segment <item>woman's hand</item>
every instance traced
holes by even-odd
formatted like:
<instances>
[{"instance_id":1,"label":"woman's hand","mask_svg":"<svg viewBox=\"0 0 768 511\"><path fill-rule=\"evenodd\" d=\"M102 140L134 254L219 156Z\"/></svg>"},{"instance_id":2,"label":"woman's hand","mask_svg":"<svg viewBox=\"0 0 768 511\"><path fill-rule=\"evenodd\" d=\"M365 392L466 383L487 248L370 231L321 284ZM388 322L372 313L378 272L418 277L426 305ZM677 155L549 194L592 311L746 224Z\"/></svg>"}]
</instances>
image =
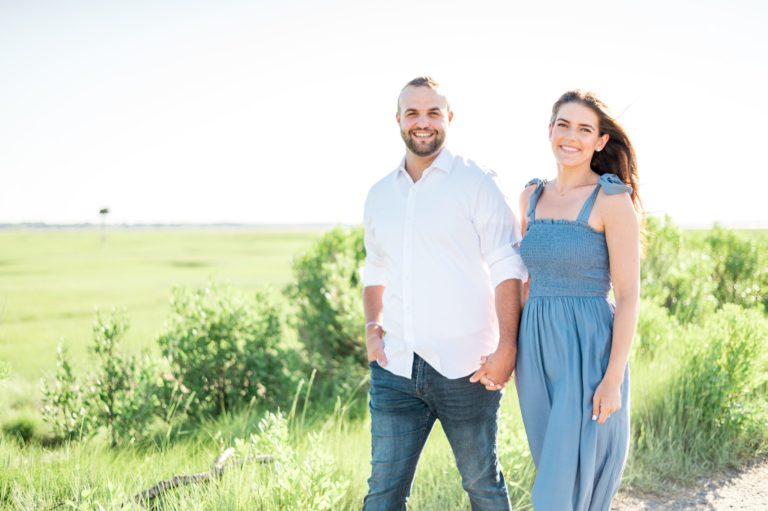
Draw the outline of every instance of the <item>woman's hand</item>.
<instances>
[{"instance_id":1,"label":"woman's hand","mask_svg":"<svg viewBox=\"0 0 768 511\"><path fill-rule=\"evenodd\" d=\"M621 409L621 393L620 384L615 384L603 379L597 388L593 396L593 411L592 420L597 420L598 424L604 424L612 414Z\"/></svg>"}]
</instances>

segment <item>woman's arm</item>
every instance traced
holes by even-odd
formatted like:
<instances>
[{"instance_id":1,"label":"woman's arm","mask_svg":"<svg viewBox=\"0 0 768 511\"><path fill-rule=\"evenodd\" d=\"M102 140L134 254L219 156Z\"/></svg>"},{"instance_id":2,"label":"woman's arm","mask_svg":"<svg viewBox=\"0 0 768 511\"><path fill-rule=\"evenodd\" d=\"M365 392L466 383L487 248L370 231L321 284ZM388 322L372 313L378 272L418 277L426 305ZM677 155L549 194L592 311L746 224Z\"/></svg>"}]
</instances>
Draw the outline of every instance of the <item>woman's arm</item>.
<instances>
[{"instance_id":1,"label":"woman's arm","mask_svg":"<svg viewBox=\"0 0 768 511\"><path fill-rule=\"evenodd\" d=\"M613 326L609 363L602 381L596 390L593 400L593 420L597 416L598 423L603 424L608 416L621 408L620 386L624 380L624 375L638 318L640 278L639 221L628 194L623 193L615 195L601 195L599 209L600 215L604 228L610 263L610 272L616 305Z\"/></svg>"}]
</instances>

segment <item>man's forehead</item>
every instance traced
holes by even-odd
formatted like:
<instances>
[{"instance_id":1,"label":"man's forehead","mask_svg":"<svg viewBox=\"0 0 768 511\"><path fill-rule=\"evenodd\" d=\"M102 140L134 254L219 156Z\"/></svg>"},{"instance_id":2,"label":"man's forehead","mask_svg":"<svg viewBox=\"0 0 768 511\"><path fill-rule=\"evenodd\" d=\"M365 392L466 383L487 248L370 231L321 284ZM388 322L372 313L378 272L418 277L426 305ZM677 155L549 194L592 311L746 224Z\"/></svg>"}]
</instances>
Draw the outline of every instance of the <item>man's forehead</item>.
<instances>
[{"instance_id":1,"label":"man's forehead","mask_svg":"<svg viewBox=\"0 0 768 511\"><path fill-rule=\"evenodd\" d=\"M398 99L398 103L401 109L413 108L418 109L429 109L434 108L447 109L448 105L447 98L438 90L423 86L407 86L401 93Z\"/></svg>"}]
</instances>

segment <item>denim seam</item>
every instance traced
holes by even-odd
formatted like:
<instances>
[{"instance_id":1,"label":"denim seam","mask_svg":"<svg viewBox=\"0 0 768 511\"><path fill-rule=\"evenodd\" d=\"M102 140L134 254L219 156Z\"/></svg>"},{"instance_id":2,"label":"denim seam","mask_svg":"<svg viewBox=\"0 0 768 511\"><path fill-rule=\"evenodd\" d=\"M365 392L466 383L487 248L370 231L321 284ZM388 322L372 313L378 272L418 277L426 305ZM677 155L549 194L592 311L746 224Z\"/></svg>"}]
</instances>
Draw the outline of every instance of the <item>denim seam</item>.
<instances>
[{"instance_id":1,"label":"denim seam","mask_svg":"<svg viewBox=\"0 0 768 511\"><path fill-rule=\"evenodd\" d=\"M425 368L426 365L424 359L419 359L417 363L416 381L415 384L416 395L420 398L423 398L427 392L423 392L421 387L424 382L425 374L426 373Z\"/></svg>"},{"instance_id":2,"label":"denim seam","mask_svg":"<svg viewBox=\"0 0 768 511\"><path fill-rule=\"evenodd\" d=\"M430 416L433 412L427 412L424 416L422 427L420 442L421 448L418 455L417 460L413 467L412 473L408 474L410 482L408 485L404 485L397 501L404 502L410 491L410 488L413 483L413 481L417 467L424 449L428 436L427 432L429 423Z\"/></svg>"}]
</instances>

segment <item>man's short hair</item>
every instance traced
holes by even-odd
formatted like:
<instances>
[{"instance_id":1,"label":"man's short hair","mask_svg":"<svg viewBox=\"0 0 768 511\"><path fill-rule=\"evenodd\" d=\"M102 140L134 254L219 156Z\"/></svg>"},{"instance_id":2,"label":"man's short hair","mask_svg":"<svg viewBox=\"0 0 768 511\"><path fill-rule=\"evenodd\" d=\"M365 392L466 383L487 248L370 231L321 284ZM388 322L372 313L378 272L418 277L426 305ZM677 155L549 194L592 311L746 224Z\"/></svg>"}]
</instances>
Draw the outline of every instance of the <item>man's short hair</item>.
<instances>
[{"instance_id":1,"label":"man's short hair","mask_svg":"<svg viewBox=\"0 0 768 511\"><path fill-rule=\"evenodd\" d=\"M410 86L419 87L427 87L433 89L438 89L440 86L438 82L429 76L419 76L409 81L401 90L401 92Z\"/></svg>"},{"instance_id":2,"label":"man's short hair","mask_svg":"<svg viewBox=\"0 0 768 511\"><path fill-rule=\"evenodd\" d=\"M409 87L426 87L434 90L438 90L440 88L440 84L433 78L425 75L414 78L407 83L403 86L398 96L397 105L397 109L399 113L400 107L399 100L404 90ZM447 108L450 112L450 106L446 97Z\"/></svg>"}]
</instances>

